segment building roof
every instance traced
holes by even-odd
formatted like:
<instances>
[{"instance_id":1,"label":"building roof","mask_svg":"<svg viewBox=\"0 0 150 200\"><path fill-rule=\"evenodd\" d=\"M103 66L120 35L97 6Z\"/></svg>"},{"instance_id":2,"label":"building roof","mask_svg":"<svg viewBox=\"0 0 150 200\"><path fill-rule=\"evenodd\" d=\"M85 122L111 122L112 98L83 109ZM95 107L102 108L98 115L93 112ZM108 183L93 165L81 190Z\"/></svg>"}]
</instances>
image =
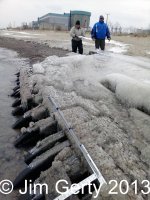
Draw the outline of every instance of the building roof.
<instances>
[{"instance_id":1,"label":"building roof","mask_svg":"<svg viewBox=\"0 0 150 200\"><path fill-rule=\"evenodd\" d=\"M43 20L41 19L51 16L57 16L66 17L70 16L70 13L59 14L57 13L49 13L41 17L39 17L39 20Z\"/></svg>"},{"instance_id":2,"label":"building roof","mask_svg":"<svg viewBox=\"0 0 150 200\"><path fill-rule=\"evenodd\" d=\"M83 11L73 10L75 11L70 11L70 13L65 13L61 14L57 13L49 13L41 17L39 17L39 21L40 20L44 19L50 16L57 16L64 17L68 17L71 15L69 14L74 15L82 15L91 16L91 12Z\"/></svg>"}]
</instances>

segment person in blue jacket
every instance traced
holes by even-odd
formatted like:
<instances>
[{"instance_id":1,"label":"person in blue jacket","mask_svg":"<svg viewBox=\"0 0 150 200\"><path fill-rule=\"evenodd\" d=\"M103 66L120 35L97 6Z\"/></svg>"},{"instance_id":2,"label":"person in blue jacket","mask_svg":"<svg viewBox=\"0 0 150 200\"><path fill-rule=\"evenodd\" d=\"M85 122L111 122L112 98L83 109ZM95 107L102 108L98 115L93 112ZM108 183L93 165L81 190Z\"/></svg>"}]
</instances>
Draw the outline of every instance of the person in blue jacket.
<instances>
[{"instance_id":1,"label":"person in blue jacket","mask_svg":"<svg viewBox=\"0 0 150 200\"><path fill-rule=\"evenodd\" d=\"M92 39L95 40L95 48L97 49L101 48L99 49L104 50L105 48L105 40L106 36L107 38L110 42L111 37L110 36L110 32L108 27L106 23L104 23L104 17L101 15L99 19L99 22L95 23L95 24L92 29L91 34Z\"/></svg>"}]
</instances>

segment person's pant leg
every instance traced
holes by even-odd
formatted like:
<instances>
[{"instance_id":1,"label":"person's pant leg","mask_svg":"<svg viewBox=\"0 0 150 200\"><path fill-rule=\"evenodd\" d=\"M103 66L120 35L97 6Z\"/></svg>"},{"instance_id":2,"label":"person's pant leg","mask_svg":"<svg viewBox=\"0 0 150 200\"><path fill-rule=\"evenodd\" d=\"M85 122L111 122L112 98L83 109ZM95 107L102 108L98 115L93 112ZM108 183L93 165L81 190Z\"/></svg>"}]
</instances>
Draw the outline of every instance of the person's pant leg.
<instances>
[{"instance_id":1,"label":"person's pant leg","mask_svg":"<svg viewBox=\"0 0 150 200\"><path fill-rule=\"evenodd\" d=\"M81 40L79 41L78 42L78 48L79 54L83 54L83 47L82 40Z\"/></svg>"},{"instance_id":2,"label":"person's pant leg","mask_svg":"<svg viewBox=\"0 0 150 200\"><path fill-rule=\"evenodd\" d=\"M73 40L72 41L72 52L75 52L76 54L77 50L77 45L78 47L77 41Z\"/></svg>"},{"instance_id":3,"label":"person's pant leg","mask_svg":"<svg viewBox=\"0 0 150 200\"><path fill-rule=\"evenodd\" d=\"M101 39L100 42L100 46L101 50L105 50L105 39Z\"/></svg>"},{"instance_id":4,"label":"person's pant leg","mask_svg":"<svg viewBox=\"0 0 150 200\"><path fill-rule=\"evenodd\" d=\"M100 41L101 40L97 39L95 41L95 48L98 49L100 48Z\"/></svg>"}]
</instances>

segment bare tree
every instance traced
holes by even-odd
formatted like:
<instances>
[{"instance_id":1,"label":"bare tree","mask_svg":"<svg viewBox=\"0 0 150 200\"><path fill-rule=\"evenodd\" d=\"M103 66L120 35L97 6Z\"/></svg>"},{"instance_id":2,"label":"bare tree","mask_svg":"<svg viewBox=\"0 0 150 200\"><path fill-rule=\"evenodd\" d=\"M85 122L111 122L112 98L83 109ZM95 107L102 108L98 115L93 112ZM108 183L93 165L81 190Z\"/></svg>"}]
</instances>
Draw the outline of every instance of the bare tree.
<instances>
[{"instance_id":1,"label":"bare tree","mask_svg":"<svg viewBox=\"0 0 150 200\"><path fill-rule=\"evenodd\" d=\"M119 23L117 21L114 25L114 30L116 35L119 31L120 26L121 27Z\"/></svg>"},{"instance_id":2,"label":"bare tree","mask_svg":"<svg viewBox=\"0 0 150 200\"><path fill-rule=\"evenodd\" d=\"M119 33L121 36L122 32L122 27L120 25L119 29Z\"/></svg>"},{"instance_id":3,"label":"bare tree","mask_svg":"<svg viewBox=\"0 0 150 200\"><path fill-rule=\"evenodd\" d=\"M22 22L21 26L23 30L24 29L28 29L28 27L27 22Z\"/></svg>"},{"instance_id":4,"label":"bare tree","mask_svg":"<svg viewBox=\"0 0 150 200\"><path fill-rule=\"evenodd\" d=\"M11 22L10 22L7 27L7 29L11 29L12 27L12 26Z\"/></svg>"},{"instance_id":5,"label":"bare tree","mask_svg":"<svg viewBox=\"0 0 150 200\"><path fill-rule=\"evenodd\" d=\"M134 33L136 32L136 28L132 26L130 26L129 29L129 33L133 34Z\"/></svg>"},{"instance_id":6,"label":"bare tree","mask_svg":"<svg viewBox=\"0 0 150 200\"><path fill-rule=\"evenodd\" d=\"M109 28L111 33L115 32L114 31L114 26L110 20L107 25L108 25Z\"/></svg>"}]
</instances>

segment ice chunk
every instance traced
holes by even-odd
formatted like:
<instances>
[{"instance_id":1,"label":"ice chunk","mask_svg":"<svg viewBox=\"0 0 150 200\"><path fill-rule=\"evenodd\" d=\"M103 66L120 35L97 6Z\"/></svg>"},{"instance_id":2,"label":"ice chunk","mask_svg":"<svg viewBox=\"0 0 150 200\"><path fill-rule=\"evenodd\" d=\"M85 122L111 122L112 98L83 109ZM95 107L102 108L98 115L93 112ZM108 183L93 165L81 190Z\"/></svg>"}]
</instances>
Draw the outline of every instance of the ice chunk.
<instances>
[{"instance_id":1,"label":"ice chunk","mask_svg":"<svg viewBox=\"0 0 150 200\"><path fill-rule=\"evenodd\" d=\"M124 103L125 103L130 106L143 109L146 111L150 112L150 88L149 84L135 80L135 79L128 77L124 75L118 74L111 74L104 77L101 82L108 88L115 92L117 97Z\"/></svg>"},{"instance_id":2,"label":"ice chunk","mask_svg":"<svg viewBox=\"0 0 150 200\"><path fill-rule=\"evenodd\" d=\"M40 63L36 63L38 64L34 64L33 67L33 73L36 74L44 74L45 71L43 67Z\"/></svg>"}]
</instances>

